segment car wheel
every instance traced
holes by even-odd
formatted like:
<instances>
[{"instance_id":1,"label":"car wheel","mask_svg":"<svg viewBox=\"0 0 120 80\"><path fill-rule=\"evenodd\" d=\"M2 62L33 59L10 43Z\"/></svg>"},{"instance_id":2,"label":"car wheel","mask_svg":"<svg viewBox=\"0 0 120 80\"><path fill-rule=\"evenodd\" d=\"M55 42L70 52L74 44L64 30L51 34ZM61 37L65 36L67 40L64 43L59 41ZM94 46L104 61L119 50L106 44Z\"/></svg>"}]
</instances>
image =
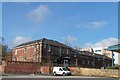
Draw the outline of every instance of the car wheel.
<instances>
[{"instance_id":1,"label":"car wheel","mask_svg":"<svg viewBox=\"0 0 120 80\"><path fill-rule=\"evenodd\" d=\"M64 76L67 74L63 73L63 77Z\"/></svg>"},{"instance_id":2,"label":"car wheel","mask_svg":"<svg viewBox=\"0 0 120 80\"><path fill-rule=\"evenodd\" d=\"M56 72L54 72L53 75L56 76Z\"/></svg>"}]
</instances>

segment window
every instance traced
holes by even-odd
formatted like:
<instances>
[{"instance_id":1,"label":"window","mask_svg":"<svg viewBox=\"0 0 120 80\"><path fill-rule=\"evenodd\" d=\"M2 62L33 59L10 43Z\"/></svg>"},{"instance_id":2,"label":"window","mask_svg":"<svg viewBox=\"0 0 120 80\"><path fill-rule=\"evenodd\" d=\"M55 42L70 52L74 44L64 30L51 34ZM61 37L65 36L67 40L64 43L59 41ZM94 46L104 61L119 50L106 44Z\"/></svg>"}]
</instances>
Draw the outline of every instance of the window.
<instances>
[{"instance_id":1,"label":"window","mask_svg":"<svg viewBox=\"0 0 120 80\"><path fill-rule=\"evenodd\" d=\"M76 57L76 54L74 54L74 57Z\"/></svg>"},{"instance_id":2,"label":"window","mask_svg":"<svg viewBox=\"0 0 120 80\"><path fill-rule=\"evenodd\" d=\"M94 61L92 61L92 65L94 65Z\"/></svg>"},{"instance_id":3,"label":"window","mask_svg":"<svg viewBox=\"0 0 120 80\"><path fill-rule=\"evenodd\" d=\"M84 52L81 53L84 54Z\"/></svg>"},{"instance_id":4,"label":"window","mask_svg":"<svg viewBox=\"0 0 120 80\"><path fill-rule=\"evenodd\" d=\"M50 53L51 50L51 46L49 44L48 46L48 50Z\"/></svg>"},{"instance_id":5,"label":"window","mask_svg":"<svg viewBox=\"0 0 120 80\"><path fill-rule=\"evenodd\" d=\"M104 49L106 51L110 51L108 49Z\"/></svg>"},{"instance_id":6,"label":"window","mask_svg":"<svg viewBox=\"0 0 120 80\"><path fill-rule=\"evenodd\" d=\"M17 55L17 50L15 50L15 55Z\"/></svg>"},{"instance_id":7,"label":"window","mask_svg":"<svg viewBox=\"0 0 120 80\"><path fill-rule=\"evenodd\" d=\"M111 55L108 53L104 55L109 56Z\"/></svg>"},{"instance_id":8,"label":"window","mask_svg":"<svg viewBox=\"0 0 120 80\"><path fill-rule=\"evenodd\" d=\"M101 52L101 50L95 50L95 52Z\"/></svg>"},{"instance_id":9,"label":"window","mask_svg":"<svg viewBox=\"0 0 120 80\"><path fill-rule=\"evenodd\" d=\"M26 57L24 57L24 61L26 61Z\"/></svg>"},{"instance_id":10,"label":"window","mask_svg":"<svg viewBox=\"0 0 120 80\"><path fill-rule=\"evenodd\" d=\"M15 57L14 55L14 60L17 61L16 55Z\"/></svg>"},{"instance_id":11,"label":"window","mask_svg":"<svg viewBox=\"0 0 120 80\"><path fill-rule=\"evenodd\" d=\"M68 50L69 49L66 49L67 55L69 53Z\"/></svg>"},{"instance_id":12,"label":"window","mask_svg":"<svg viewBox=\"0 0 120 80\"><path fill-rule=\"evenodd\" d=\"M103 59L102 58L98 58L99 61Z\"/></svg>"},{"instance_id":13,"label":"window","mask_svg":"<svg viewBox=\"0 0 120 80\"><path fill-rule=\"evenodd\" d=\"M38 47L34 46L34 52L36 52L37 48Z\"/></svg>"},{"instance_id":14,"label":"window","mask_svg":"<svg viewBox=\"0 0 120 80\"><path fill-rule=\"evenodd\" d=\"M26 53L26 48L24 48L24 53Z\"/></svg>"},{"instance_id":15,"label":"window","mask_svg":"<svg viewBox=\"0 0 120 80\"><path fill-rule=\"evenodd\" d=\"M34 57L34 62L36 62L36 54Z\"/></svg>"},{"instance_id":16,"label":"window","mask_svg":"<svg viewBox=\"0 0 120 80\"><path fill-rule=\"evenodd\" d=\"M89 60L88 62L88 66L90 64Z\"/></svg>"},{"instance_id":17,"label":"window","mask_svg":"<svg viewBox=\"0 0 120 80\"><path fill-rule=\"evenodd\" d=\"M85 61L83 61L83 64L85 64Z\"/></svg>"},{"instance_id":18,"label":"window","mask_svg":"<svg viewBox=\"0 0 120 80\"><path fill-rule=\"evenodd\" d=\"M61 68L65 71L70 71L66 68L68 67L64 68Z\"/></svg>"},{"instance_id":19,"label":"window","mask_svg":"<svg viewBox=\"0 0 120 80\"><path fill-rule=\"evenodd\" d=\"M62 71L61 67L60 69L59 67L59 71Z\"/></svg>"},{"instance_id":20,"label":"window","mask_svg":"<svg viewBox=\"0 0 120 80\"><path fill-rule=\"evenodd\" d=\"M75 64L77 67L78 63L78 60L76 59Z\"/></svg>"},{"instance_id":21,"label":"window","mask_svg":"<svg viewBox=\"0 0 120 80\"><path fill-rule=\"evenodd\" d=\"M44 48L46 48L46 44L44 44Z\"/></svg>"},{"instance_id":22,"label":"window","mask_svg":"<svg viewBox=\"0 0 120 80\"><path fill-rule=\"evenodd\" d=\"M59 46L58 53L59 51L59 56L61 56L62 52L62 48L60 47Z\"/></svg>"}]
</instances>

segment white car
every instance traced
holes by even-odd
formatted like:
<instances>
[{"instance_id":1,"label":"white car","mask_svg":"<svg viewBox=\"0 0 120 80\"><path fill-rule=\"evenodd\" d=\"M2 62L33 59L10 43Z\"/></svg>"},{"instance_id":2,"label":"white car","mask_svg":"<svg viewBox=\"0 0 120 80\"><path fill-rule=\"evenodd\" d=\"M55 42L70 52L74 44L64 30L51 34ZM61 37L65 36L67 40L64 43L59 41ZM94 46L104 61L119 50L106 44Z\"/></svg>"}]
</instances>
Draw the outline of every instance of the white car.
<instances>
[{"instance_id":1,"label":"white car","mask_svg":"<svg viewBox=\"0 0 120 80\"><path fill-rule=\"evenodd\" d=\"M66 67L53 67L53 75L63 75L63 76L67 75L71 75L71 74L70 70Z\"/></svg>"}]
</instances>

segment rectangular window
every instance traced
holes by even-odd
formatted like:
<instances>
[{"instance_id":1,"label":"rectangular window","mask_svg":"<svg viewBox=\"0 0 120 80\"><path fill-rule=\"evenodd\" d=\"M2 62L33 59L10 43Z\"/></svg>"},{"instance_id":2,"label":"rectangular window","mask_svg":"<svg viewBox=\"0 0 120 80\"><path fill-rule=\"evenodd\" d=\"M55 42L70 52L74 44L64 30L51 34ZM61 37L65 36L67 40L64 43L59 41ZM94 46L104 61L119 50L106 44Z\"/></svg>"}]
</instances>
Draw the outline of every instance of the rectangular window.
<instances>
[{"instance_id":1,"label":"rectangular window","mask_svg":"<svg viewBox=\"0 0 120 80\"><path fill-rule=\"evenodd\" d=\"M16 55L15 57L14 55L14 60L17 61Z\"/></svg>"},{"instance_id":2,"label":"rectangular window","mask_svg":"<svg viewBox=\"0 0 120 80\"><path fill-rule=\"evenodd\" d=\"M67 55L69 53L68 50L69 49L66 49Z\"/></svg>"},{"instance_id":3,"label":"rectangular window","mask_svg":"<svg viewBox=\"0 0 120 80\"><path fill-rule=\"evenodd\" d=\"M48 50L50 53L51 50L51 46L49 44L48 46Z\"/></svg>"},{"instance_id":4,"label":"rectangular window","mask_svg":"<svg viewBox=\"0 0 120 80\"><path fill-rule=\"evenodd\" d=\"M74 54L74 57L76 57L76 54Z\"/></svg>"},{"instance_id":5,"label":"rectangular window","mask_svg":"<svg viewBox=\"0 0 120 80\"><path fill-rule=\"evenodd\" d=\"M93 66L95 64L93 60L92 63Z\"/></svg>"},{"instance_id":6,"label":"rectangular window","mask_svg":"<svg viewBox=\"0 0 120 80\"><path fill-rule=\"evenodd\" d=\"M99 58L98 58L99 61L103 59Z\"/></svg>"},{"instance_id":7,"label":"rectangular window","mask_svg":"<svg viewBox=\"0 0 120 80\"><path fill-rule=\"evenodd\" d=\"M34 62L36 62L36 54L34 57Z\"/></svg>"},{"instance_id":8,"label":"rectangular window","mask_svg":"<svg viewBox=\"0 0 120 80\"><path fill-rule=\"evenodd\" d=\"M24 53L26 53L26 48L24 48Z\"/></svg>"},{"instance_id":9,"label":"rectangular window","mask_svg":"<svg viewBox=\"0 0 120 80\"><path fill-rule=\"evenodd\" d=\"M17 50L15 50L15 55L17 55Z\"/></svg>"},{"instance_id":10,"label":"rectangular window","mask_svg":"<svg viewBox=\"0 0 120 80\"><path fill-rule=\"evenodd\" d=\"M85 61L83 61L83 64L85 64Z\"/></svg>"},{"instance_id":11,"label":"rectangular window","mask_svg":"<svg viewBox=\"0 0 120 80\"><path fill-rule=\"evenodd\" d=\"M59 71L63 71L60 67L59 70Z\"/></svg>"},{"instance_id":12,"label":"rectangular window","mask_svg":"<svg viewBox=\"0 0 120 80\"><path fill-rule=\"evenodd\" d=\"M101 52L101 50L95 50L95 52Z\"/></svg>"},{"instance_id":13,"label":"rectangular window","mask_svg":"<svg viewBox=\"0 0 120 80\"><path fill-rule=\"evenodd\" d=\"M90 64L89 60L88 62L88 66Z\"/></svg>"},{"instance_id":14,"label":"rectangular window","mask_svg":"<svg viewBox=\"0 0 120 80\"><path fill-rule=\"evenodd\" d=\"M59 55L60 57L62 54L62 48L60 46L58 51Z\"/></svg>"},{"instance_id":15,"label":"rectangular window","mask_svg":"<svg viewBox=\"0 0 120 80\"><path fill-rule=\"evenodd\" d=\"M38 47L34 46L34 52L36 52L37 48Z\"/></svg>"},{"instance_id":16,"label":"rectangular window","mask_svg":"<svg viewBox=\"0 0 120 80\"><path fill-rule=\"evenodd\" d=\"M26 61L26 57L24 57L24 61Z\"/></svg>"},{"instance_id":17,"label":"rectangular window","mask_svg":"<svg viewBox=\"0 0 120 80\"><path fill-rule=\"evenodd\" d=\"M44 44L44 48L46 48L46 44Z\"/></svg>"}]
</instances>

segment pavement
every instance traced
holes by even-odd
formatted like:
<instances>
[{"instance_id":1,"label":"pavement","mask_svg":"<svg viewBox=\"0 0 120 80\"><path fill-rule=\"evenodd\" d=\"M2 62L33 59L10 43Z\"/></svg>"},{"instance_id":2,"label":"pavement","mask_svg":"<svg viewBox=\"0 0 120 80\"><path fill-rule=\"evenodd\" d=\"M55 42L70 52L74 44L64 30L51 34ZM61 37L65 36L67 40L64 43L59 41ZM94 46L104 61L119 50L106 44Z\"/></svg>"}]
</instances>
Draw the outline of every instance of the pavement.
<instances>
[{"instance_id":1,"label":"pavement","mask_svg":"<svg viewBox=\"0 0 120 80\"><path fill-rule=\"evenodd\" d=\"M37 75L28 75L30 76L26 75L18 76L20 75L16 76L5 76L1 77L1 80L29 80L27 79L32 80L120 80L120 77L119 79L117 78L113 78L99 77L95 77L81 76L51 76Z\"/></svg>"}]
</instances>

